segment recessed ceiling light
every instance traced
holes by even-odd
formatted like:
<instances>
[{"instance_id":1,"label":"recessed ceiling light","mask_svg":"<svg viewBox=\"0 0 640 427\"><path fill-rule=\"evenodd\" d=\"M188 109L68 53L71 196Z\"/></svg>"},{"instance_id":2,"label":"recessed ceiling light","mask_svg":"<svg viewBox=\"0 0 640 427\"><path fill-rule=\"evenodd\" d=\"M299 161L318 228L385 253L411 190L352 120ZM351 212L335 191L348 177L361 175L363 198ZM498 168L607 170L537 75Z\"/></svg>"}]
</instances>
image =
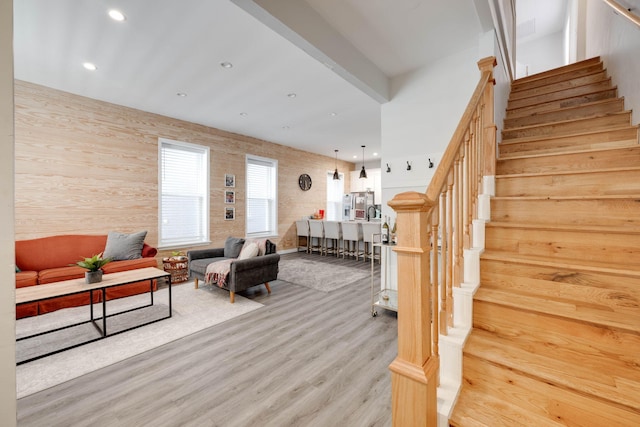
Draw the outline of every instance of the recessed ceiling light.
<instances>
[{"instance_id":1,"label":"recessed ceiling light","mask_svg":"<svg viewBox=\"0 0 640 427\"><path fill-rule=\"evenodd\" d=\"M240 116L245 117L249 116L248 115L246 112L242 112L241 111Z\"/></svg>"},{"instance_id":2,"label":"recessed ceiling light","mask_svg":"<svg viewBox=\"0 0 640 427\"><path fill-rule=\"evenodd\" d=\"M292 98L296 98L297 94L295 93L290 93L286 95L288 96L286 97Z\"/></svg>"},{"instance_id":3,"label":"recessed ceiling light","mask_svg":"<svg viewBox=\"0 0 640 427\"><path fill-rule=\"evenodd\" d=\"M375 151L373 154L374 157L377 157L378 155L377 151L376 153Z\"/></svg>"},{"instance_id":4,"label":"recessed ceiling light","mask_svg":"<svg viewBox=\"0 0 640 427\"><path fill-rule=\"evenodd\" d=\"M94 64L90 62L84 62L83 65L84 68L88 70L93 71L97 70L97 66Z\"/></svg>"},{"instance_id":5,"label":"recessed ceiling light","mask_svg":"<svg viewBox=\"0 0 640 427\"><path fill-rule=\"evenodd\" d=\"M356 155L353 156L354 160L355 159L359 157Z\"/></svg>"},{"instance_id":6,"label":"recessed ceiling light","mask_svg":"<svg viewBox=\"0 0 640 427\"><path fill-rule=\"evenodd\" d=\"M183 92L179 92L175 94L178 96L181 97L187 97L187 94Z\"/></svg>"},{"instance_id":7,"label":"recessed ceiling light","mask_svg":"<svg viewBox=\"0 0 640 427\"><path fill-rule=\"evenodd\" d=\"M223 62L219 64L224 68L229 69L233 67L233 64L229 62Z\"/></svg>"},{"instance_id":8,"label":"recessed ceiling light","mask_svg":"<svg viewBox=\"0 0 640 427\"><path fill-rule=\"evenodd\" d=\"M116 21L124 21L126 18L123 13L118 10L113 9L108 11L108 13L111 18Z\"/></svg>"},{"instance_id":9,"label":"recessed ceiling light","mask_svg":"<svg viewBox=\"0 0 640 427\"><path fill-rule=\"evenodd\" d=\"M336 112L332 112L328 114L332 117L338 116L337 115L337 113Z\"/></svg>"}]
</instances>

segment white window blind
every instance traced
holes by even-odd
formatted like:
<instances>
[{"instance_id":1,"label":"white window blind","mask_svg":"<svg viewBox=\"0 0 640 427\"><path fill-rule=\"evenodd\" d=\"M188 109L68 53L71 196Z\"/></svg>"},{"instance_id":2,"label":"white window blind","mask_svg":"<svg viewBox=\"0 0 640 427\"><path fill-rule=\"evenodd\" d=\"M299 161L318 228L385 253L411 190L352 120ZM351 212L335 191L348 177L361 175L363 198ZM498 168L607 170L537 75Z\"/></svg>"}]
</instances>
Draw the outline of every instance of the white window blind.
<instances>
[{"instance_id":1,"label":"white window blind","mask_svg":"<svg viewBox=\"0 0 640 427\"><path fill-rule=\"evenodd\" d=\"M340 180L333 180L333 172L329 171L326 178L327 186L327 202L326 206L325 219L332 221L342 221L342 204L344 192L344 174L339 172Z\"/></svg>"},{"instance_id":2,"label":"white window blind","mask_svg":"<svg viewBox=\"0 0 640 427\"><path fill-rule=\"evenodd\" d=\"M191 244L208 243L209 239L209 147L159 138L159 145L159 240L158 247L167 247L186 246Z\"/></svg>"},{"instance_id":3,"label":"white window blind","mask_svg":"<svg viewBox=\"0 0 640 427\"><path fill-rule=\"evenodd\" d=\"M246 161L247 196L246 209L246 229L247 236L272 236L277 235L277 161L270 159L252 156L247 155Z\"/></svg>"}]
</instances>

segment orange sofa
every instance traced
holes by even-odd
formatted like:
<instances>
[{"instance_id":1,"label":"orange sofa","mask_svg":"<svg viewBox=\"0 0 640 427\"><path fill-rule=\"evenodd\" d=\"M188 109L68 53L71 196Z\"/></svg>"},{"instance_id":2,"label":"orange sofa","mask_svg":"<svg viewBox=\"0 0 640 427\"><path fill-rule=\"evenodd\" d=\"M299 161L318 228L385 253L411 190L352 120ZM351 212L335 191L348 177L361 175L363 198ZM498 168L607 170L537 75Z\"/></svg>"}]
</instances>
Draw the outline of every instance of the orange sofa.
<instances>
[{"instance_id":1,"label":"orange sofa","mask_svg":"<svg viewBox=\"0 0 640 427\"><path fill-rule=\"evenodd\" d=\"M83 277L86 270L78 266L73 265L82 258L101 253L105 250L107 235L61 235L20 241L15 241L16 263L16 288L38 285ZM71 295L32 303L22 304L16 307L16 319L42 314L64 308L86 305L90 303L90 295L87 293ZM159 267L155 256L158 250L144 243L140 259L113 261L104 266L103 270L105 274L116 272L148 267ZM149 291L149 281L143 281L108 289L106 295L108 300L143 293ZM98 291L94 296L94 302L101 302L101 296ZM154 281L153 288L157 290L157 285Z\"/></svg>"}]
</instances>

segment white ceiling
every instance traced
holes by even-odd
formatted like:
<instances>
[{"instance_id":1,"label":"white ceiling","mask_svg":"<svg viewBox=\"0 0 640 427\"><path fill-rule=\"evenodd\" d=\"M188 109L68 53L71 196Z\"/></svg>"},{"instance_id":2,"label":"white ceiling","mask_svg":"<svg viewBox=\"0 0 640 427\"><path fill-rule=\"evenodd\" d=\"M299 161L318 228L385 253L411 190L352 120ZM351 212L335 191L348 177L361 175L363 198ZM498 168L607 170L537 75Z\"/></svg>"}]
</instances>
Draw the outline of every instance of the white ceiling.
<instances>
[{"instance_id":1,"label":"white ceiling","mask_svg":"<svg viewBox=\"0 0 640 427\"><path fill-rule=\"evenodd\" d=\"M423 66L436 59L465 48L482 32L473 0L212 0L14 0L15 78L81 95L246 135L332 157L337 148L341 159L361 162L364 144L366 161L375 160L373 153L380 151L380 107L389 78ZM106 13L114 7L126 15L125 22L114 22ZM99 69L90 73L81 66L86 60L95 63ZM233 63L231 70L220 67L221 62Z\"/></svg>"}]
</instances>

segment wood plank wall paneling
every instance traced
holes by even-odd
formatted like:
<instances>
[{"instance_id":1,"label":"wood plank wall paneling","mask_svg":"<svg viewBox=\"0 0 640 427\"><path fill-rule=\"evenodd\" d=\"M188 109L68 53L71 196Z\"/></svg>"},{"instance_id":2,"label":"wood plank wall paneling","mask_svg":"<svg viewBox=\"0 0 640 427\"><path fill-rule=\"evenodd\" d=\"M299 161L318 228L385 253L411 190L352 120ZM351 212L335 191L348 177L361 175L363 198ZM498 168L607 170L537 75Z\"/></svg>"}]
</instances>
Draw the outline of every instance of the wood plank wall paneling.
<instances>
[{"instance_id":1,"label":"wood plank wall paneling","mask_svg":"<svg viewBox=\"0 0 640 427\"><path fill-rule=\"evenodd\" d=\"M279 250L296 248L296 233L294 221L325 207L326 194L325 173L336 168L333 147L326 146L327 157L245 136L83 97L22 81L15 81L15 234L17 240L61 234L105 234L111 230L126 232L148 230L147 243L157 247L158 231L158 137L210 146L211 153L210 180L210 227L212 247L220 247L228 235L245 236L245 157L247 153L278 160L278 236L274 238ZM236 178L236 204L224 205L224 174L234 174ZM298 175L308 173L314 181L311 190L304 192L298 188ZM224 219L224 206L235 206L236 218L233 222ZM356 169L354 163L339 161L338 168L345 172ZM350 189L349 174L345 173L345 189ZM172 250L160 251L159 257L168 255ZM192 248L178 248L184 252Z\"/></svg>"}]
</instances>

